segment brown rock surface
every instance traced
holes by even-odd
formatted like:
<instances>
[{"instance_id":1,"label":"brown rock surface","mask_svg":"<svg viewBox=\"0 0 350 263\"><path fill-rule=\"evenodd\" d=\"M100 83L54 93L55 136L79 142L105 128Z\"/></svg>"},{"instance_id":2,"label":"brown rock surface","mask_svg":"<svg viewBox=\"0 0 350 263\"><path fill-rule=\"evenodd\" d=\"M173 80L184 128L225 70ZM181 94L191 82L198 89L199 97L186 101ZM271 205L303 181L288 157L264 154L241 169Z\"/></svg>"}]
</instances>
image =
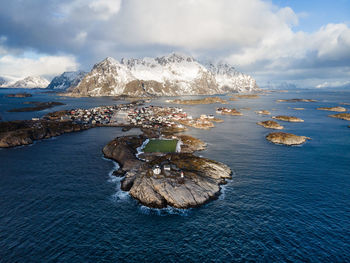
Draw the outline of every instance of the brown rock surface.
<instances>
[{"instance_id":1,"label":"brown rock surface","mask_svg":"<svg viewBox=\"0 0 350 263\"><path fill-rule=\"evenodd\" d=\"M317 102L317 100L309 99L278 99L280 100L276 100L276 102Z\"/></svg>"},{"instance_id":2,"label":"brown rock surface","mask_svg":"<svg viewBox=\"0 0 350 263\"><path fill-rule=\"evenodd\" d=\"M269 120L265 121L256 123L266 128L275 129L283 129L284 127L277 123L277 122Z\"/></svg>"},{"instance_id":3,"label":"brown rock surface","mask_svg":"<svg viewBox=\"0 0 350 263\"><path fill-rule=\"evenodd\" d=\"M290 116L281 115L272 117L273 119L282 120L280 121L296 122L303 122L305 121L297 117L291 116Z\"/></svg>"},{"instance_id":4,"label":"brown rock surface","mask_svg":"<svg viewBox=\"0 0 350 263\"><path fill-rule=\"evenodd\" d=\"M350 113L337 113L339 114L329 115L329 117L337 118L345 120L349 120L350 122Z\"/></svg>"},{"instance_id":5,"label":"brown rock surface","mask_svg":"<svg viewBox=\"0 0 350 263\"><path fill-rule=\"evenodd\" d=\"M267 110L258 110L260 111L255 111L255 113L262 115L271 115L271 112Z\"/></svg>"},{"instance_id":6,"label":"brown rock surface","mask_svg":"<svg viewBox=\"0 0 350 263\"><path fill-rule=\"evenodd\" d=\"M172 101L173 103L178 104L193 105L206 104L210 104L219 103L223 104L227 103L227 101L218 97L206 97L202 99L187 100L183 100L177 99Z\"/></svg>"},{"instance_id":7,"label":"brown rock surface","mask_svg":"<svg viewBox=\"0 0 350 263\"><path fill-rule=\"evenodd\" d=\"M319 110L332 111L337 112L343 112L347 111L347 109L343 107L337 106L335 107L321 107L316 109Z\"/></svg>"},{"instance_id":8,"label":"brown rock surface","mask_svg":"<svg viewBox=\"0 0 350 263\"><path fill-rule=\"evenodd\" d=\"M290 146L293 145L298 145L303 143L310 138L305 136L298 136L293 134L281 132L273 132L275 133L271 133L266 136L266 139L273 143L278 144L282 144Z\"/></svg>"}]
</instances>

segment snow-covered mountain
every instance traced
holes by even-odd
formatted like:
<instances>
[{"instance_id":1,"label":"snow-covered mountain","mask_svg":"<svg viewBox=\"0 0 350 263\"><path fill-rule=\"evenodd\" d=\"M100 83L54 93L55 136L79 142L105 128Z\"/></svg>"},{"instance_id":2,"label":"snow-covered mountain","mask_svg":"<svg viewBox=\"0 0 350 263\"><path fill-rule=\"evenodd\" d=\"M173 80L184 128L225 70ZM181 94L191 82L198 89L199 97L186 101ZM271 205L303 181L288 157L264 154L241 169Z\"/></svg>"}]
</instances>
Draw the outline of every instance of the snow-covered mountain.
<instances>
[{"instance_id":1,"label":"snow-covered mountain","mask_svg":"<svg viewBox=\"0 0 350 263\"><path fill-rule=\"evenodd\" d=\"M8 82L2 77L0 77L0 87L6 84Z\"/></svg>"},{"instance_id":2,"label":"snow-covered mountain","mask_svg":"<svg viewBox=\"0 0 350 263\"><path fill-rule=\"evenodd\" d=\"M71 87L75 87L85 76L88 73L81 71L75 71L71 72L65 72L58 76L54 77L50 83L47 87L48 89L65 90L66 90Z\"/></svg>"},{"instance_id":3,"label":"snow-covered mountain","mask_svg":"<svg viewBox=\"0 0 350 263\"><path fill-rule=\"evenodd\" d=\"M12 84L6 87L11 88L27 88L31 89L38 88L45 88L48 86L49 82L48 80L39 76L29 76Z\"/></svg>"},{"instance_id":4,"label":"snow-covered mountain","mask_svg":"<svg viewBox=\"0 0 350 263\"><path fill-rule=\"evenodd\" d=\"M90 73L87 74L76 87L70 90L74 95L89 96L101 96L122 95L145 96L149 95L164 96L191 95L217 94L229 92L248 92L258 89L255 80L250 76L237 72L233 67L226 64L213 65L205 66L189 56L174 54L166 56L154 58L134 59L122 59L120 62L112 58L107 58L94 66Z\"/></svg>"}]
</instances>

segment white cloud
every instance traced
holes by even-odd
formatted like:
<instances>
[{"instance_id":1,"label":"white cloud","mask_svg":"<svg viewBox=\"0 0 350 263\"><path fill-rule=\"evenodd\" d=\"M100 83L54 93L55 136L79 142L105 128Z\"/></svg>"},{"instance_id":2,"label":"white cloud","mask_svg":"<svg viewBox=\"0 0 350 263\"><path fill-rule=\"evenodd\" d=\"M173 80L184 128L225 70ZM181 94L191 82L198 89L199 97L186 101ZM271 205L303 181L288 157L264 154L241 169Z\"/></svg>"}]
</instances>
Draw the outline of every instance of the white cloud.
<instances>
[{"instance_id":1,"label":"white cloud","mask_svg":"<svg viewBox=\"0 0 350 263\"><path fill-rule=\"evenodd\" d=\"M129 44L155 44L173 46L189 49L199 49L240 48L244 46L255 46L264 41L269 41L269 38L283 37L286 34L290 34L290 26L298 23L297 16L290 7L279 9L270 3L259 0L206 0L179 0L175 1L171 0L129 0L123 2L123 7L120 11L119 18L115 23L120 26L118 30L122 38L119 40Z\"/></svg>"},{"instance_id":2,"label":"white cloud","mask_svg":"<svg viewBox=\"0 0 350 263\"><path fill-rule=\"evenodd\" d=\"M0 76L10 79L20 79L27 76L54 76L60 74L65 71L69 71L76 70L79 66L74 57L70 56L42 56L36 59L34 58L29 58L17 57L10 55L7 55L0 57Z\"/></svg>"},{"instance_id":3,"label":"white cloud","mask_svg":"<svg viewBox=\"0 0 350 263\"><path fill-rule=\"evenodd\" d=\"M99 14L101 18L106 20L107 19L111 16L118 13L120 9L121 3L121 1L119 0L93 0L89 5L90 8L94 11Z\"/></svg>"}]
</instances>

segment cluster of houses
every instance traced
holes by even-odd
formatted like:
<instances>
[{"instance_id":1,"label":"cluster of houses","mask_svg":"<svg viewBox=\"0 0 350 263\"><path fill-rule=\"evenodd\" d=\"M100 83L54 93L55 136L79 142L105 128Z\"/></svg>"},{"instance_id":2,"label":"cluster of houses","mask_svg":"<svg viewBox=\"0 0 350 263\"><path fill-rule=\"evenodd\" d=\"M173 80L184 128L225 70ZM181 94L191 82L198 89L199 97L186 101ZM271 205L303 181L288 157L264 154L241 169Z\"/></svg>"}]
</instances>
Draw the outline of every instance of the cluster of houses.
<instances>
[{"instance_id":1,"label":"cluster of houses","mask_svg":"<svg viewBox=\"0 0 350 263\"><path fill-rule=\"evenodd\" d=\"M167 107L149 106L147 107L135 108L130 110L127 117L130 124L137 126L141 126L144 128L157 128L166 126L167 127L172 127L183 128L182 124L176 122L183 119L192 119L192 117L187 115L181 108L173 107Z\"/></svg>"},{"instance_id":2,"label":"cluster of houses","mask_svg":"<svg viewBox=\"0 0 350 263\"><path fill-rule=\"evenodd\" d=\"M87 125L104 125L108 126L119 125L119 126L128 125L146 128L161 128L166 127L183 129L184 125L199 128L208 128L214 126L212 122L215 116L211 115L202 115L198 118L194 118L190 116L180 108L176 107L168 107L152 106L142 107L135 103L127 103L129 104L124 104L109 106L102 106L89 109L75 109L68 111L68 113L60 117L62 121L67 120L71 120L75 123Z\"/></svg>"},{"instance_id":3,"label":"cluster of houses","mask_svg":"<svg viewBox=\"0 0 350 263\"><path fill-rule=\"evenodd\" d=\"M69 119L73 121L74 122L82 124L93 124L91 125L101 124L106 125L111 123L113 116L118 107L114 106L102 106L100 107L96 107L89 109L78 109L72 110L66 115L61 117L61 120L65 120Z\"/></svg>"}]
</instances>

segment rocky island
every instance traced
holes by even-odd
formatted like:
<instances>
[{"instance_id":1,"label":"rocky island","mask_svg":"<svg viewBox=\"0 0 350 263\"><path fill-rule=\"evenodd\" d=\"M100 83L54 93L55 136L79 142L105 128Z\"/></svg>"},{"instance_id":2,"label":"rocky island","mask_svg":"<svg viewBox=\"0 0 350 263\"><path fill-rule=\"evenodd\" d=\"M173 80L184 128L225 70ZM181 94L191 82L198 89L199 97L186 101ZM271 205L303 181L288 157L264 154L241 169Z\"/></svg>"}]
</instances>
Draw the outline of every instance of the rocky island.
<instances>
[{"instance_id":1,"label":"rocky island","mask_svg":"<svg viewBox=\"0 0 350 263\"><path fill-rule=\"evenodd\" d=\"M304 136L299 136L289 133L279 132L275 132L267 135L266 138L269 141L276 144L281 144L290 146L295 145L299 145L303 143L307 140L311 139L311 138Z\"/></svg>"},{"instance_id":2,"label":"rocky island","mask_svg":"<svg viewBox=\"0 0 350 263\"><path fill-rule=\"evenodd\" d=\"M106 145L103 150L105 157L117 161L120 165L120 170L117 174L122 175L121 188L124 191L128 191L130 195L144 205L153 208L164 208L168 206L184 209L199 206L217 197L220 192L220 185L226 183L226 179L231 179L231 171L229 167L221 163L194 155L193 151L203 149L204 145L200 140L189 137L171 137L180 140L182 144L179 152L167 153L143 153L142 160L136 157L138 151L145 141L150 138L143 135L138 136L132 136L118 137Z\"/></svg>"},{"instance_id":3,"label":"rocky island","mask_svg":"<svg viewBox=\"0 0 350 263\"><path fill-rule=\"evenodd\" d=\"M264 127L265 128L276 129L281 130L279 129L284 129L284 127L276 122L275 121L267 120L268 121L258 122L257 124Z\"/></svg>"},{"instance_id":4,"label":"rocky island","mask_svg":"<svg viewBox=\"0 0 350 263\"><path fill-rule=\"evenodd\" d=\"M277 102L317 102L317 100L309 99L302 99L296 98L298 99L281 99L275 101Z\"/></svg>"},{"instance_id":5,"label":"rocky island","mask_svg":"<svg viewBox=\"0 0 350 263\"><path fill-rule=\"evenodd\" d=\"M297 117L291 116L290 116L281 115L272 117L273 119L282 120L280 121L295 122L303 122L305 121Z\"/></svg>"},{"instance_id":6,"label":"rocky island","mask_svg":"<svg viewBox=\"0 0 350 263\"><path fill-rule=\"evenodd\" d=\"M263 115L271 115L271 112L267 110L258 110L260 111L255 111L256 114Z\"/></svg>"},{"instance_id":7,"label":"rocky island","mask_svg":"<svg viewBox=\"0 0 350 263\"><path fill-rule=\"evenodd\" d=\"M17 108L9 110L7 111L10 112L27 112L40 111L51 108L57 106L65 105L64 103L58 102L27 102L23 104L31 104L35 105L31 107Z\"/></svg>"},{"instance_id":8,"label":"rocky island","mask_svg":"<svg viewBox=\"0 0 350 263\"><path fill-rule=\"evenodd\" d=\"M242 113L233 108L234 109L224 108L217 108L216 111L216 113L224 115L240 116L244 115Z\"/></svg>"},{"instance_id":9,"label":"rocky island","mask_svg":"<svg viewBox=\"0 0 350 263\"><path fill-rule=\"evenodd\" d=\"M32 97L32 94L26 93L16 93L14 94L10 94L6 95L6 97L11 98L21 98Z\"/></svg>"},{"instance_id":10,"label":"rocky island","mask_svg":"<svg viewBox=\"0 0 350 263\"><path fill-rule=\"evenodd\" d=\"M321 107L316 109L319 110L330 111L339 112L346 112L347 110L346 108L338 106L334 107Z\"/></svg>"},{"instance_id":11,"label":"rocky island","mask_svg":"<svg viewBox=\"0 0 350 263\"><path fill-rule=\"evenodd\" d=\"M234 98L245 99L255 99L261 97L257 94L241 94L239 95L234 95Z\"/></svg>"},{"instance_id":12,"label":"rocky island","mask_svg":"<svg viewBox=\"0 0 350 263\"><path fill-rule=\"evenodd\" d=\"M339 114L329 115L329 117L331 117L341 119L350 121L350 113L337 113Z\"/></svg>"},{"instance_id":13,"label":"rocky island","mask_svg":"<svg viewBox=\"0 0 350 263\"><path fill-rule=\"evenodd\" d=\"M216 103L225 104L227 103L227 101L218 97L206 97L202 99L184 100L179 99L173 100L169 100L166 102L171 102L177 104L193 105L208 104L212 104Z\"/></svg>"}]
</instances>

